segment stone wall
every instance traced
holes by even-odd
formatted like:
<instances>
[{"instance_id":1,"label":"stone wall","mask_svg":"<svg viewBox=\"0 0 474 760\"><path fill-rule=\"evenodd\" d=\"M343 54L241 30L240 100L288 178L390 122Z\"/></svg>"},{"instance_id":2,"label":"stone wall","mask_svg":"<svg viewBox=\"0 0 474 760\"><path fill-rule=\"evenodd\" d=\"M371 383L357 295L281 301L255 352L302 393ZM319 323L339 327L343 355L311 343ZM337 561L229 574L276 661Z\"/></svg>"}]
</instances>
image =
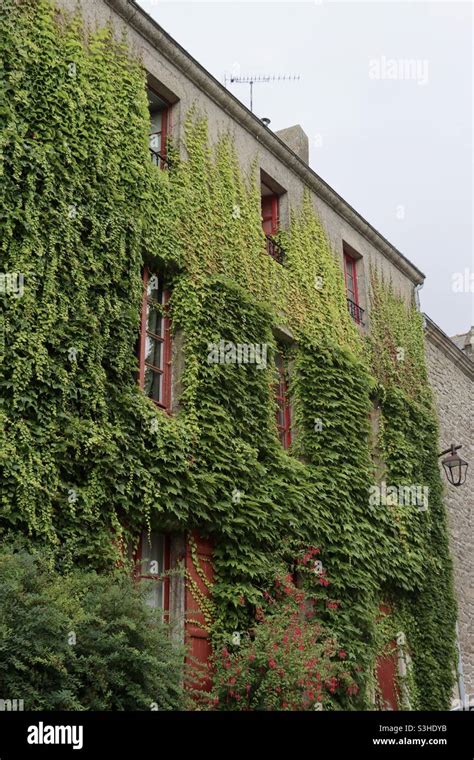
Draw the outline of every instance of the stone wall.
<instances>
[{"instance_id":1,"label":"stone wall","mask_svg":"<svg viewBox=\"0 0 474 760\"><path fill-rule=\"evenodd\" d=\"M459 639L464 679L465 690L474 700L474 490L472 485L474 474L473 417L474 413L474 363L428 318L426 328L426 353L430 380L435 396L440 426L440 452L454 443L463 447L459 453L469 464L466 484L456 488L448 484L443 473L450 531L451 549L454 565L456 594L458 605Z\"/></svg>"}]
</instances>

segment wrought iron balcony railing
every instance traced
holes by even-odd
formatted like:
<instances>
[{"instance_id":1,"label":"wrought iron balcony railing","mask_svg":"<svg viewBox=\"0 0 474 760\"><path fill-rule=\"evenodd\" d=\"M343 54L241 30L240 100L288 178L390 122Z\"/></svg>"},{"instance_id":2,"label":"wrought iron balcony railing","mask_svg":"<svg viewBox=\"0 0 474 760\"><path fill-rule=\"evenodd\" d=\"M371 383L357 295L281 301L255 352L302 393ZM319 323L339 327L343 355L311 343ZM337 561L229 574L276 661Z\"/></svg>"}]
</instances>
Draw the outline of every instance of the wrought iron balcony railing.
<instances>
[{"instance_id":1,"label":"wrought iron balcony railing","mask_svg":"<svg viewBox=\"0 0 474 760\"><path fill-rule=\"evenodd\" d=\"M151 148L150 147L150 152L152 163L156 165L161 169L170 169L172 165L171 161L160 153Z\"/></svg>"},{"instance_id":2,"label":"wrought iron balcony railing","mask_svg":"<svg viewBox=\"0 0 474 760\"><path fill-rule=\"evenodd\" d=\"M268 254L276 261L281 264L283 264L285 253L284 249L281 246L272 236L266 234L266 246Z\"/></svg>"},{"instance_id":3,"label":"wrought iron balcony railing","mask_svg":"<svg viewBox=\"0 0 474 760\"><path fill-rule=\"evenodd\" d=\"M348 311L353 319L357 324L364 325L363 318L364 310L357 304L351 300L352 299L347 298Z\"/></svg>"}]
</instances>

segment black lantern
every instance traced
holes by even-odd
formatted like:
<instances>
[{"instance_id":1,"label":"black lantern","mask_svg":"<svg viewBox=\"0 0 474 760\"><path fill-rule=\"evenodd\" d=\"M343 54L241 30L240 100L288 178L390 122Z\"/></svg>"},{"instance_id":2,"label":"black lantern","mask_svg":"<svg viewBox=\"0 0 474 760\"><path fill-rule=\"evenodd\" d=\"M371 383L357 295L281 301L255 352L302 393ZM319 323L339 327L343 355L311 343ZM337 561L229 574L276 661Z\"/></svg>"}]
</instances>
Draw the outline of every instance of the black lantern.
<instances>
[{"instance_id":1,"label":"black lantern","mask_svg":"<svg viewBox=\"0 0 474 760\"><path fill-rule=\"evenodd\" d=\"M453 443L450 448L442 452L439 456L449 455L441 461L449 483L456 487L465 484L466 479L468 463L461 458L456 452L461 448L461 445L455 446Z\"/></svg>"}]
</instances>

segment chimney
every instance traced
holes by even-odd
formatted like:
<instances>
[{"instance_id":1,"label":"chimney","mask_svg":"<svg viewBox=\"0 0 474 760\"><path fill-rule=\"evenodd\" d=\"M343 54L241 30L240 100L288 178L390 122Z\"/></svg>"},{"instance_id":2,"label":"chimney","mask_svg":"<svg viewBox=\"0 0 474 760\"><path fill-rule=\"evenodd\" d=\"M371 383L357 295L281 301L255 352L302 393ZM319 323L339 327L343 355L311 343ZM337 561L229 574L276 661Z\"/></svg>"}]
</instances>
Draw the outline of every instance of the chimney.
<instances>
[{"instance_id":1,"label":"chimney","mask_svg":"<svg viewBox=\"0 0 474 760\"><path fill-rule=\"evenodd\" d=\"M306 134L300 125L296 125L274 132L294 153L308 165L309 163L309 141Z\"/></svg>"},{"instance_id":2,"label":"chimney","mask_svg":"<svg viewBox=\"0 0 474 760\"><path fill-rule=\"evenodd\" d=\"M471 327L470 331L466 334L466 338L464 342L463 351L470 359L474 361L474 327Z\"/></svg>"}]
</instances>

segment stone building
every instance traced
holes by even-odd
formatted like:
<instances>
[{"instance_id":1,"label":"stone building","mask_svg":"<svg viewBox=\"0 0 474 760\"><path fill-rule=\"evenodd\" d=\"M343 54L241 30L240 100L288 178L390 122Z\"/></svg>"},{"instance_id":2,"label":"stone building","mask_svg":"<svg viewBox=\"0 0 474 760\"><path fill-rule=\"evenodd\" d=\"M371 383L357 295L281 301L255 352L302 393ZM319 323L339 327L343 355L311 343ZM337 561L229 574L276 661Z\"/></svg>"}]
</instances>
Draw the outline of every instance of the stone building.
<instances>
[{"instance_id":1,"label":"stone building","mask_svg":"<svg viewBox=\"0 0 474 760\"><path fill-rule=\"evenodd\" d=\"M132 0L58 0L58 5L72 12L79 6L87 23L94 27L110 23L118 36L125 33L129 46L141 59L147 74L150 111L150 143L153 159L160 166L166 162L166 140L170 134L178 145L183 138L186 113L196 103L207 114L211 141L226 130L232 135L243 168L256 158L260 170L263 229L268 239L268 253L278 260L279 252L270 238L279 230L287 228L291 209L299 206L305 191L309 193L345 275L348 310L363 334L370 330L370 268L375 267L410 304L417 300L417 291L424 281L423 273L311 169L308 163L308 140L300 126L294 125L275 133L231 94ZM452 442L463 445L467 460L471 459L473 392L472 333L451 340L427 318L426 347L431 381L437 398L441 428L440 447L445 448ZM474 548L472 498L468 488L446 488L459 608L459 638L465 689L474 694ZM165 320L162 336L151 335L146 322L147 304L145 298L142 325L141 364L140 383L157 405L174 412L179 406L179 338L171 348L165 341ZM142 556L156 557L160 564L183 558L191 573L191 550L182 537L174 539L170 544L156 537L156 545L143 539ZM165 351L173 351L171 377L167 378L161 370L147 372L144 357L146 339L161 341ZM166 595L168 608L180 616L191 602L189 589L180 581L174 580L156 602L162 606ZM197 628L187 632L194 641L194 654L203 660L208 650L207 638ZM207 562L211 548L204 542L197 547L201 558ZM285 447L288 430L282 427L282 442ZM152 285L151 290L159 298L158 288Z\"/></svg>"},{"instance_id":2,"label":"stone building","mask_svg":"<svg viewBox=\"0 0 474 760\"><path fill-rule=\"evenodd\" d=\"M440 451L446 450L451 444L462 445L461 456L472 465L473 457L474 375L474 365L472 349L473 327L465 334L450 338L430 319L426 317L426 354L430 381L435 394L440 428ZM468 483L463 487L456 488L446 484L445 494L450 530L451 546L455 575L455 587L458 604L458 615L460 658L460 699L464 700L465 695L469 695L472 702L474 693L474 494Z\"/></svg>"}]
</instances>

